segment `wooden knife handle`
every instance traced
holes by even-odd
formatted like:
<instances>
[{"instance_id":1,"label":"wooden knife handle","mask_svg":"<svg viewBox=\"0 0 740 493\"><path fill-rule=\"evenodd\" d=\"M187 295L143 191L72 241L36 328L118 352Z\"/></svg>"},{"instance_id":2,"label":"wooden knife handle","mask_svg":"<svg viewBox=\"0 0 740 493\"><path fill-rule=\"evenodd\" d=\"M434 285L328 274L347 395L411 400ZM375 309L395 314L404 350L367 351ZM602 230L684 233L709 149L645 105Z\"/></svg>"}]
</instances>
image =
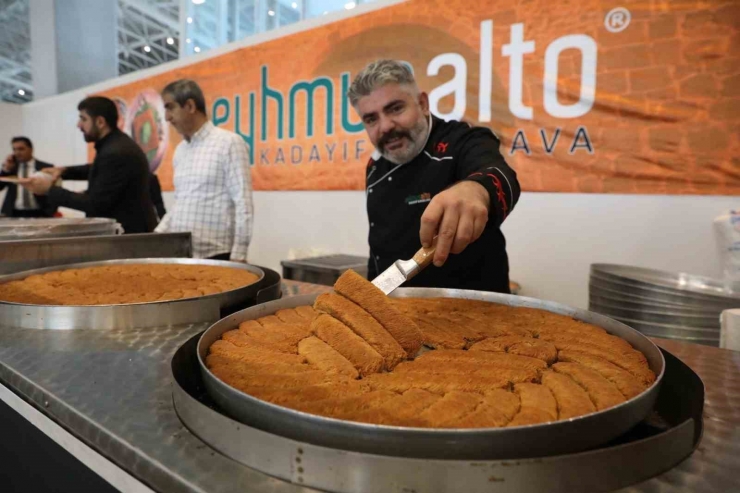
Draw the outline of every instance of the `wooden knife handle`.
<instances>
[{"instance_id":1,"label":"wooden knife handle","mask_svg":"<svg viewBox=\"0 0 740 493\"><path fill-rule=\"evenodd\" d=\"M416 252L412 259L419 265L419 270L426 268L430 264L432 263L436 249L436 236L433 241L433 245L428 248L422 248Z\"/></svg>"}]
</instances>

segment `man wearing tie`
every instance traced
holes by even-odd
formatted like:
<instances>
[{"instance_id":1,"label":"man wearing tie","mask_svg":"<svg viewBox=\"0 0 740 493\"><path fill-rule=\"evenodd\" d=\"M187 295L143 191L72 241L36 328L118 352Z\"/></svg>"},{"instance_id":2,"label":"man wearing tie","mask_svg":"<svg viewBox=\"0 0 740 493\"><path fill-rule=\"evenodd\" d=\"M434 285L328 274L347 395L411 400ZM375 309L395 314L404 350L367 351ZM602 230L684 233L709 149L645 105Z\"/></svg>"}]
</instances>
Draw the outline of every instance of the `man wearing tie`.
<instances>
[{"instance_id":1,"label":"man wearing tie","mask_svg":"<svg viewBox=\"0 0 740 493\"><path fill-rule=\"evenodd\" d=\"M22 187L0 180L0 190L7 188L6 196L1 209L2 215L10 217L52 217L56 211L56 207L50 204L45 196L37 195ZM7 157L0 171L0 177L15 176L19 178L26 178L45 168L52 168L54 165L34 159L33 154L33 146L31 140L26 137L14 137L11 142L13 153Z\"/></svg>"}]
</instances>

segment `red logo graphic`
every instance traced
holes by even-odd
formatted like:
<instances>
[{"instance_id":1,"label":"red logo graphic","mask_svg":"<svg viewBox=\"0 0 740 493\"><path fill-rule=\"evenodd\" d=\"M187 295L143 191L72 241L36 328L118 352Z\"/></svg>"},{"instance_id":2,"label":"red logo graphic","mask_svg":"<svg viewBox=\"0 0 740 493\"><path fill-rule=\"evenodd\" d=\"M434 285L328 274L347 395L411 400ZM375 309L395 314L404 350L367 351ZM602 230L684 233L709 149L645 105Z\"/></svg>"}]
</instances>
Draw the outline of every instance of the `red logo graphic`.
<instances>
[{"instance_id":1,"label":"red logo graphic","mask_svg":"<svg viewBox=\"0 0 740 493\"><path fill-rule=\"evenodd\" d=\"M491 173L487 173L486 175L491 178L493 183L497 190L496 194L496 198L501 207L503 213L504 219L508 216L508 207L506 201L506 196L503 190L502 184L499 178ZM482 173L477 172L472 174L468 177L477 176L482 176Z\"/></svg>"},{"instance_id":2,"label":"red logo graphic","mask_svg":"<svg viewBox=\"0 0 740 493\"><path fill-rule=\"evenodd\" d=\"M447 151L448 143L447 143L439 142L436 147L436 151L439 153L443 153Z\"/></svg>"},{"instance_id":3,"label":"red logo graphic","mask_svg":"<svg viewBox=\"0 0 740 493\"><path fill-rule=\"evenodd\" d=\"M504 218L506 218L508 214L508 209L505 198L505 194L503 190L502 184L498 177L490 173L486 175L491 177L494 184L497 190L497 201L501 204Z\"/></svg>"}]
</instances>

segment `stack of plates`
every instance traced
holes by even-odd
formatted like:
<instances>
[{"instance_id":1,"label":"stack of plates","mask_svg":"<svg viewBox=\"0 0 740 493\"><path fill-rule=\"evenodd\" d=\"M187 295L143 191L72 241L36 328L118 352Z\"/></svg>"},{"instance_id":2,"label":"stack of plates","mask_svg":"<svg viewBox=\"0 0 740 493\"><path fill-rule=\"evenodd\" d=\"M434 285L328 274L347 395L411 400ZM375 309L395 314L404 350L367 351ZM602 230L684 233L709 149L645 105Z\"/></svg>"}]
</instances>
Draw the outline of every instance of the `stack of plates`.
<instances>
[{"instance_id":1,"label":"stack of plates","mask_svg":"<svg viewBox=\"0 0 740 493\"><path fill-rule=\"evenodd\" d=\"M686 274L666 272L636 267L607 264L591 264L589 285L589 309L618 320L649 336L660 337L707 345L718 346L720 335L720 312L726 309L740 308L740 292L727 291L722 282L714 279Z\"/></svg>"}]
</instances>

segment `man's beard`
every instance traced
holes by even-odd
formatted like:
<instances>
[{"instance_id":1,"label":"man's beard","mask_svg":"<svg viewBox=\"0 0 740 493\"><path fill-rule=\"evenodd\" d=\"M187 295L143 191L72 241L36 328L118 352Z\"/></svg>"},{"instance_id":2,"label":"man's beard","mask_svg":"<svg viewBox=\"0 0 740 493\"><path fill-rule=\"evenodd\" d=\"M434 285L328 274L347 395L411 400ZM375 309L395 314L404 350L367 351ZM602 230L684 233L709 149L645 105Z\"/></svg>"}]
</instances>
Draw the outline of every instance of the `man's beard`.
<instances>
[{"instance_id":1,"label":"man's beard","mask_svg":"<svg viewBox=\"0 0 740 493\"><path fill-rule=\"evenodd\" d=\"M426 117L422 117L410 130L394 130L382 136L378 143L377 148L383 157L392 163L397 165L406 164L415 158L422 150L426 142L429 123ZM398 137L405 137L407 141L406 145L398 149L392 150L387 150L386 147L388 141Z\"/></svg>"},{"instance_id":2,"label":"man's beard","mask_svg":"<svg viewBox=\"0 0 740 493\"><path fill-rule=\"evenodd\" d=\"M85 141L89 143L92 142L97 142L98 139L99 141L99 136L100 134L97 128L93 127L90 133L83 131L83 136Z\"/></svg>"}]
</instances>

